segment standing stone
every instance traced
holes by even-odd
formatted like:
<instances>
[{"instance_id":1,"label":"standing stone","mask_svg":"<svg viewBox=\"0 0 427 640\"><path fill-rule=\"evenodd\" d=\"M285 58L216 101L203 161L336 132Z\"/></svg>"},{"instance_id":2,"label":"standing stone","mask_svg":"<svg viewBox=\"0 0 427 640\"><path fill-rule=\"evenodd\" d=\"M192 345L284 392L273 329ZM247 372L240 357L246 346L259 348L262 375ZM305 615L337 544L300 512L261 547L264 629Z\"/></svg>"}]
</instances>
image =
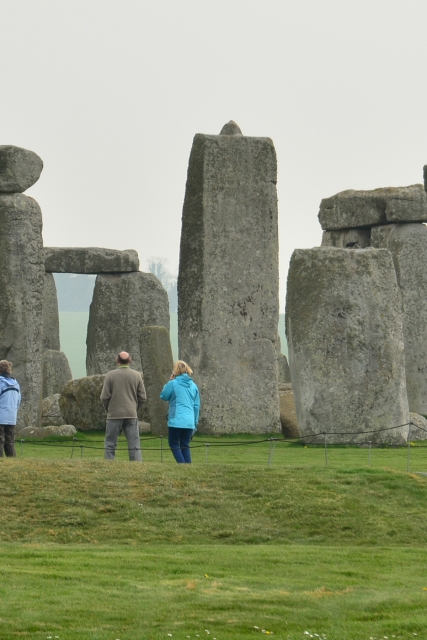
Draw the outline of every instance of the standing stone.
<instances>
[{"instance_id":1,"label":"standing stone","mask_svg":"<svg viewBox=\"0 0 427 640\"><path fill-rule=\"evenodd\" d=\"M291 383L279 383L280 418L283 437L289 439L294 439L299 438L300 434L299 431L294 398L292 387Z\"/></svg>"},{"instance_id":2,"label":"standing stone","mask_svg":"<svg viewBox=\"0 0 427 640\"><path fill-rule=\"evenodd\" d=\"M394 224L373 228L371 236L372 246L387 249L391 252L393 259L402 300L403 314L402 316L406 366L406 380L409 408L411 412L427 416L427 229L424 224Z\"/></svg>"},{"instance_id":3,"label":"standing stone","mask_svg":"<svg viewBox=\"0 0 427 640\"><path fill-rule=\"evenodd\" d=\"M291 374L300 434L309 441L323 441L323 436L317 434L328 433L328 442L381 442L403 444L406 440L408 427L389 429L409 422L407 401L400 296L390 251L372 249L350 250L334 248L315 248L294 251L289 269L286 310L286 324Z\"/></svg>"},{"instance_id":4,"label":"standing stone","mask_svg":"<svg viewBox=\"0 0 427 640\"><path fill-rule=\"evenodd\" d=\"M51 350L60 351L59 318L57 294L56 287L53 275L50 273L44 273L43 302L43 350Z\"/></svg>"},{"instance_id":5,"label":"standing stone","mask_svg":"<svg viewBox=\"0 0 427 640\"><path fill-rule=\"evenodd\" d=\"M168 432L167 421L168 403L160 399L159 395L162 390L164 385L169 381L173 366L173 359L169 333L165 327L150 326L141 328L140 345L140 351L144 378L144 382L147 394L147 405L148 421L150 424L153 435L162 435L167 436Z\"/></svg>"},{"instance_id":6,"label":"standing stone","mask_svg":"<svg viewBox=\"0 0 427 640\"><path fill-rule=\"evenodd\" d=\"M169 306L167 293L157 278L152 273L135 272L119 274L101 274L97 276L89 316L87 339L87 351L86 366L88 375L103 374L116 367L115 361L119 352L124 350L130 353L133 359L132 368L142 372L140 352L140 334L142 326L164 326L169 332Z\"/></svg>"},{"instance_id":7,"label":"standing stone","mask_svg":"<svg viewBox=\"0 0 427 640\"><path fill-rule=\"evenodd\" d=\"M277 360L278 366L278 382L284 384L291 383L290 371L288 361L284 354L278 354Z\"/></svg>"},{"instance_id":8,"label":"standing stone","mask_svg":"<svg viewBox=\"0 0 427 640\"><path fill-rule=\"evenodd\" d=\"M137 251L131 249L122 251L110 249L89 247L90 248L81 248L45 247L45 268L47 272L60 273L90 274L131 272L139 270L139 260Z\"/></svg>"},{"instance_id":9,"label":"standing stone","mask_svg":"<svg viewBox=\"0 0 427 640\"><path fill-rule=\"evenodd\" d=\"M63 388L72 378L72 374L67 357L64 353L58 350L48 350L43 353L42 360L42 372L43 380L42 397L44 398L52 396L61 392Z\"/></svg>"},{"instance_id":10,"label":"standing stone","mask_svg":"<svg viewBox=\"0 0 427 640\"><path fill-rule=\"evenodd\" d=\"M277 361L276 344L278 320L278 239L276 183L277 177L276 153L271 139L246 137L233 124L225 128L223 135L195 135L190 157L183 214L178 284L179 304L179 355L194 369L196 381L200 388L202 407L199 428L202 433L227 433L238 432L267 433L280 431L277 379Z\"/></svg>"},{"instance_id":11,"label":"standing stone","mask_svg":"<svg viewBox=\"0 0 427 640\"><path fill-rule=\"evenodd\" d=\"M39 156L33 152L29 150L11 145L0 145L0 193L21 193L36 183L39 178L43 168L43 162Z\"/></svg>"},{"instance_id":12,"label":"standing stone","mask_svg":"<svg viewBox=\"0 0 427 640\"><path fill-rule=\"evenodd\" d=\"M0 359L7 359L13 363L13 373L21 385L22 393L22 402L18 415L18 427L38 425L41 417L42 359L42 328L44 260L42 238L42 215L39 207L35 200L22 194L0 195Z\"/></svg>"},{"instance_id":13,"label":"standing stone","mask_svg":"<svg viewBox=\"0 0 427 640\"><path fill-rule=\"evenodd\" d=\"M107 413L100 399L101 392L106 375L96 375L69 381L62 390L59 401L60 411L66 422L73 425L80 431L91 430L97 430L104 431L106 425Z\"/></svg>"}]
</instances>

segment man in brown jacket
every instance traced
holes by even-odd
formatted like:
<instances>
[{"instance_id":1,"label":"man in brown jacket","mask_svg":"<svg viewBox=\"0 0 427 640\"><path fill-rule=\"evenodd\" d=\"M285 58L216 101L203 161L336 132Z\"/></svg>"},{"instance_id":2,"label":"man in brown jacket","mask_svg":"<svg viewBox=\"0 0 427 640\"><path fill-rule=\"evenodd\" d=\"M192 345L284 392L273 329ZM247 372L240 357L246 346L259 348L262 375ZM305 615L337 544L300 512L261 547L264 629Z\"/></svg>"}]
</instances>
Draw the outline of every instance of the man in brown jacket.
<instances>
[{"instance_id":1,"label":"man in brown jacket","mask_svg":"<svg viewBox=\"0 0 427 640\"><path fill-rule=\"evenodd\" d=\"M122 351L117 358L118 368L107 373L101 394L101 401L107 411L107 415L104 459L114 460L119 435L122 429L128 442L129 460L134 461L142 461L138 423L137 411L146 400L146 393L142 377L140 373L129 368L132 359L129 353Z\"/></svg>"}]
</instances>

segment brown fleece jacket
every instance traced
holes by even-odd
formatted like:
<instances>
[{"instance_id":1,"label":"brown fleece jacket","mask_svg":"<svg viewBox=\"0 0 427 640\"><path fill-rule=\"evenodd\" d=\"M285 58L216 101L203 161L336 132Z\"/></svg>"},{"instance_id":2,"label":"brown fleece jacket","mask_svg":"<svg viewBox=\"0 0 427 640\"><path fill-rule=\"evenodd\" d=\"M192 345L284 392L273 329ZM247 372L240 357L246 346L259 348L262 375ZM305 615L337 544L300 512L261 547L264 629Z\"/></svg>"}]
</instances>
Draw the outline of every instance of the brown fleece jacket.
<instances>
[{"instance_id":1,"label":"brown fleece jacket","mask_svg":"<svg viewBox=\"0 0 427 640\"><path fill-rule=\"evenodd\" d=\"M107 419L137 418L137 411L146 400L146 393L142 376L139 372L130 369L129 366L121 366L107 373L101 394L101 401L107 410Z\"/></svg>"}]
</instances>

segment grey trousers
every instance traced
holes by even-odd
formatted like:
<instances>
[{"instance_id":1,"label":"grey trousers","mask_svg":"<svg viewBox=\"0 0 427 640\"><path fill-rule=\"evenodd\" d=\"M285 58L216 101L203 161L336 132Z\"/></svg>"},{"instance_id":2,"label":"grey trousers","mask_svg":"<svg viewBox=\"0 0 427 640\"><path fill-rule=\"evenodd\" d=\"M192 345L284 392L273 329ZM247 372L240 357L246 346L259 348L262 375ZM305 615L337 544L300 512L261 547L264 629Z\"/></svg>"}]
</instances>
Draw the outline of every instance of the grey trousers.
<instances>
[{"instance_id":1,"label":"grey trousers","mask_svg":"<svg viewBox=\"0 0 427 640\"><path fill-rule=\"evenodd\" d=\"M129 456L129 461L142 461L142 454L140 444L140 438L137 418L125 418L121 419L107 419L106 426L105 445L104 458L110 460L114 460L118 437L121 431L122 429L127 440Z\"/></svg>"}]
</instances>

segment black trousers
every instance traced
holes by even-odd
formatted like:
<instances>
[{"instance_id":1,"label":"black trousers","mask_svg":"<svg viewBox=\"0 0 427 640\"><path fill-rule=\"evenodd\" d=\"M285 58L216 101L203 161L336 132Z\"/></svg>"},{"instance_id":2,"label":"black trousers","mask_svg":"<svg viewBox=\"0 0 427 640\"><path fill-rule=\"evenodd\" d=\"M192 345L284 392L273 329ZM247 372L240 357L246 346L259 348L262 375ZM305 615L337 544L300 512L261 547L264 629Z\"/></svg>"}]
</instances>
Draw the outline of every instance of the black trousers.
<instances>
[{"instance_id":1,"label":"black trousers","mask_svg":"<svg viewBox=\"0 0 427 640\"><path fill-rule=\"evenodd\" d=\"M6 457L16 457L16 452L14 442L14 437L15 425L0 425L0 457L3 457L5 452Z\"/></svg>"}]
</instances>

